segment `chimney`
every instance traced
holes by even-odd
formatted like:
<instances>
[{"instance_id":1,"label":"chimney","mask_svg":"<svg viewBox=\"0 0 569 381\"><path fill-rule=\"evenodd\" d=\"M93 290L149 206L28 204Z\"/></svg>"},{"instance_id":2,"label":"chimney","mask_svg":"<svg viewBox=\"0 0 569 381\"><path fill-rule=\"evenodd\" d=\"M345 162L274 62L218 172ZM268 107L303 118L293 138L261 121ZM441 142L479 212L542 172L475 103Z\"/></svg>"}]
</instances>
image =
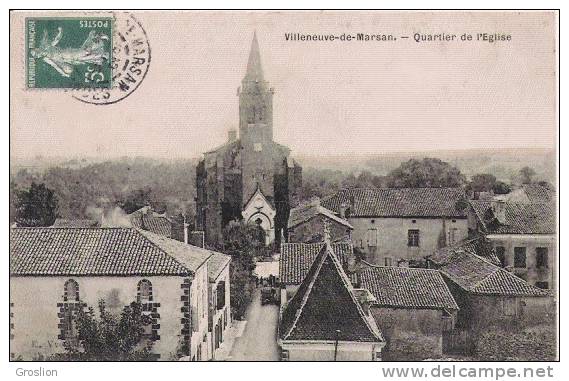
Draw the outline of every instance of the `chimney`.
<instances>
[{"instance_id":1,"label":"chimney","mask_svg":"<svg viewBox=\"0 0 569 381\"><path fill-rule=\"evenodd\" d=\"M236 129L230 129L228 132L228 142L231 143L237 140L237 133Z\"/></svg>"},{"instance_id":2,"label":"chimney","mask_svg":"<svg viewBox=\"0 0 569 381\"><path fill-rule=\"evenodd\" d=\"M504 200L494 198L491 202L491 206L494 217L497 219L500 224L506 224L506 204Z\"/></svg>"},{"instance_id":3,"label":"chimney","mask_svg":"<svg viewBox=\"0 0 569 381\"><path fill-rule=\"evenodd\" d=\"M324 241L327 245L331 245L330 225L330 223L326 218L323 222L323 229L324 237L323 235Z\"/></svg>"},{"instance_id":4,"label":"chimney","mask_svg":"<svg viewBox=\"0 0 569 381\"><path fill-rule=\"evenodd\" d=\"M346 213L349 207L349 204L345 202L342 202L340 205L340 209L339 211L340 217L345 219L346 217Z\"/></svg>"},{"instance_id":5,"label":"chimney","mask_svg":"<svg viewBox=\"0 0 569 381\"><path fill-rule=\"evenodd\" d=\"M377 301L375 297L366 289L360 288L354 288L354 293L359 303L367 316L370 312L370 308L373 303Z\"/></svg>"},{"instance_id":6,"label":"chimney","mask_svg":"<svg viewBox=\"0 0 569 381\"><path fill-rule=\"evenodd\" d=\"M186 217L184 214L183 219L183 232L184 242L185 244L189 244L188 231L189 224L186 221Z\"/></svg>"}]
</instances>

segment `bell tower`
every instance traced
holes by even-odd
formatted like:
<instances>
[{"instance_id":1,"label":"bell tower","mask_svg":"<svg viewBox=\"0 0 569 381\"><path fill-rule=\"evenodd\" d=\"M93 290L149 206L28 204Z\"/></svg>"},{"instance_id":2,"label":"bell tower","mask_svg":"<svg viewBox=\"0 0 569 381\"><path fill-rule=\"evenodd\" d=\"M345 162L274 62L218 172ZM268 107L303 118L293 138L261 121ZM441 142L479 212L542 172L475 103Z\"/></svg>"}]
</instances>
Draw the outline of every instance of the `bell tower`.
<instances>
[{"instance_id":1,"label":"bell tower","mask_svg":"<svg viewBox=\"0 0 569 381\"><path fill-rule=\"evenodd\" d=\"M240 138L244 141L249 141L248 135L261 133L263 143L273 142L273 107L272 100L274 91L264 79L259 47L256 33L255 31L251 47L245 76L242 81L242 86L238 89L239 103L239 132ZM256 125L255 131L248 132L249 125ZM259 126L263 126L263 131L259 131Z\"/></svg>"}]
</instances>

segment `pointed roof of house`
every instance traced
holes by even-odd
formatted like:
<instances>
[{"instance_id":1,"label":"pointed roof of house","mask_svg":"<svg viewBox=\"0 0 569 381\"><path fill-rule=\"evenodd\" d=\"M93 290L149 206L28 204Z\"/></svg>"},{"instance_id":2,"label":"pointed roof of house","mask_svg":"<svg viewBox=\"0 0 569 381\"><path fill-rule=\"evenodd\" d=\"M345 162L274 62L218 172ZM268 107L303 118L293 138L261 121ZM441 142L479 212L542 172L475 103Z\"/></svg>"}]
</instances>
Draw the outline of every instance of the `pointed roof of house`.
<instances>
[{"instance_id":1,"label":"pointed roof of house","mask_svg":"<svg viewBox=\"0 0 569 381\"><path fill-rule=\"evenodd\" d=\"M321 249L309 272L297 291L284 310L281 321L280 332L280 339L295 341L300 340L321 341L380 342L384 341L380 332L371 316L365 313L358 301L348 278L328 242Z\"/></svg>"},{"instance_id":2,"label":"pointed roof of house","mask_svg":"<svg viewBox=\"0 0 569 381\"><path fill-rule=\"evenodd\" d=\"M247 67L246 73L244 81L255 81L260 82L264 80L263 72L261 62L260 51L256 33L255 30L250 51Z\"/></svg>"},{"instance_id":3,"label":"pointed roof of house","mask_svg":"<svg viewBox=\"0 0 569 381\"><path fill-rule=\"evenodd\" d=\"M467 292L480 295L521 296L550 296L549 292L536 287L503 268L495 265L486 258L480 256L461 247L456 247L454 249L433 255L430 259L443 276Z\"/></svg>"}]
</instances>

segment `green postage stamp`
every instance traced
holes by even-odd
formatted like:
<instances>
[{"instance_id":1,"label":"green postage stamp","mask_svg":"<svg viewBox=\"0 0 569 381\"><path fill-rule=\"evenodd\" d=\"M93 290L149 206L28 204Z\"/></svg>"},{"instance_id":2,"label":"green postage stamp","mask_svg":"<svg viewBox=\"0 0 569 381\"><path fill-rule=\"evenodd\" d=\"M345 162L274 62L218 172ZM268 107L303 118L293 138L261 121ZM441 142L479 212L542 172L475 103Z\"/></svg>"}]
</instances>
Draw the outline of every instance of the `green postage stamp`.
<instances>
[{"instance_id":1,"label":"green postage stamp","mask_svg":"<svg viewBox=\"0 0 569 381\"><path fill-rule=\"evenodd\" d=\"M70 88L74 89L91 88L112 88L112 53L113 19L109 17L87 17L65 18L27 18L25 23L26 31L26 88Z\"/></svg>"}]
</instances>

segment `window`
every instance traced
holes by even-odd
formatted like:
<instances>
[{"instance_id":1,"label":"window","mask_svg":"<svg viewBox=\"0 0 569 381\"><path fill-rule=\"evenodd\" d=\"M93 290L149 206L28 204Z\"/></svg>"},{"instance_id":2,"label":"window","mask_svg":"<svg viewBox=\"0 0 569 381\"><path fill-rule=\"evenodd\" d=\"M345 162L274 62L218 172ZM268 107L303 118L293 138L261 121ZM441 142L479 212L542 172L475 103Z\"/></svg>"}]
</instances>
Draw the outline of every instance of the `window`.
<instances>
[{"instance_id":1,"label":"window","mask_svg":"<svg viewBox=\"0 0 569 381\"><path fill-rule=\"evenodd\" d=\"M262 150L262 143L254 143L254 151L257 152L261 152Z\"/></svg>"},{"instance_id":2,"label":"window","mask_svg":"<svg viewBox=\"0 0 569 381\"><path fill-rule=\"evenodd\" d=\"M65 283L64 288L64 301L69 302L79 302L79 288L78 284L75 280L71 279L70 279Z\"/></svg>"},{"instance_id":3,"label":"window","mask_svg":"<svg viewBox=\"0 0 569 381\"><path fill-rule=\"evenodd\" d=\"M453 318L452 314L448 311L443 309L442 314L442 330L446 332L452 331L453 327Z\"/></svg>"},{"instance_id":4,"label":"window","mask_svg":"<svg viewBox=\"0 0 569 381\"><path fill-rule=\"evenodd\" d=\"M458 233L458 229L456 228L450 228L449 231L449 245L452 245L456 243L457 241Z\"/></svg>"},{"instance_id":5,"label":"window","mask_svg":"<svg viewBox=\"0 0 569 381\"><path fill-rule=\"evenodd\" d=\"M514 316L516 313L516 300L512 298L507 298L503 300L503 311L504 315L509 316Z\"/></svg>"},{"instance_id":6,"label":"window","mask_svg":"<svg viewBox=\"0 0 569 381\"><path fill-rule=\"evenodd\" d=\"M495 252L497 257L500 262L501 266L504 267L506 266L505 257L505 247L501 246L496 246L495 248Z\"/></svg>"},{"instance_id":7,"label":"window","mask_svg":"<svg viewBox=\"0 0 569 381\"><path fill-rule=\"evenodd\" d=\"M78 311L81 307L79 295L79 285L75 280L70 279L64 283L64 293L63 297L64 301L61 308L60 323L61 325L60 338L67 341L69 345L74 347L79 344L78 337L78 332L75 320Z\"/></svg>"},{"instance_id":8,"label":"window","mask_svg":"<svg viewBox=\"0 0 569 381\"><path fill-rule=\"evenodd\" d=\"M287 350L281 350L281 361L289 361L289 351Z\"/></svg>"},{"instance_id":9,"label":"window","mask_svg":"<svg viewBox=\"0 0 569 381\"><path fill-rule=\"evenodd\" d=\"M217 310L218 310L222 309L225 305L225 281L222 281L218 283L216 291L217 307L216 305Z\"/></svg>"},{"instance_id":10,"label":"window","mask_svg":"<svg viewBox=\"0 0 569 381\"><path fill-rule=\"evenodd\" d=\"M515 247L514 250L514 267L517 268L526 268L526 247Z\"/></svg>"},{"instance_id":11,"label":"window","mask_svg":"<svg viewBox=\"0 0 569 381\"><path fill-rule=\"evenodd\" d=\"M372 229L368 229L367 238L368 246L372 247L376 247L377 245L377 229L373 228Z\"/></svg>"},{"instance_id":12,"label":"window","mask_svg":"<svg viewBox=\"0 0 569 381\"><path fill-rule=\"evenodd\" d=\"M420 242L419 238L420 236L420 231L417 229L412 229L408 230L408 246L411 247L418 247Z\"/></svg>"},{"instance_id":13,"label":"window","mask_svg":"<svg viewBox=\"0 0 569 381\"><path fill-rule=\"evenodd\" d=\"M151 301L152 301L152 285L150 281L145 279L142 280L138 282L138 303L147 303Z\"/></svg>"},{"instance_id":14,"label":"window","mask_svg":"<svg viewBox=\"0 0 569 381\"><path fill-rule=\"evenodd\" d=\"M544 247L537 247L536 250L536 267L539 269L548 268L548 248Z\"/></svg>"},{"instance_id":15,"label":"window","mask_svg":"<svg viewBox=\"0 0 569 381\"><path fill-rule=\"evenodd\" d=\"M392 258L388 257L387 256L384 260L385 267L386 266L392 266Z\"/></svg>"},{"instance_id":16,"label":"window","mask_svg":"<svg viewBox=\"0 0 569 381\"><path fill-rule=\"evenodd\" d=\"M549 282L539 281L535 283L535 286L542 289L549 289Z\"/></svg>"}]
</instances>

